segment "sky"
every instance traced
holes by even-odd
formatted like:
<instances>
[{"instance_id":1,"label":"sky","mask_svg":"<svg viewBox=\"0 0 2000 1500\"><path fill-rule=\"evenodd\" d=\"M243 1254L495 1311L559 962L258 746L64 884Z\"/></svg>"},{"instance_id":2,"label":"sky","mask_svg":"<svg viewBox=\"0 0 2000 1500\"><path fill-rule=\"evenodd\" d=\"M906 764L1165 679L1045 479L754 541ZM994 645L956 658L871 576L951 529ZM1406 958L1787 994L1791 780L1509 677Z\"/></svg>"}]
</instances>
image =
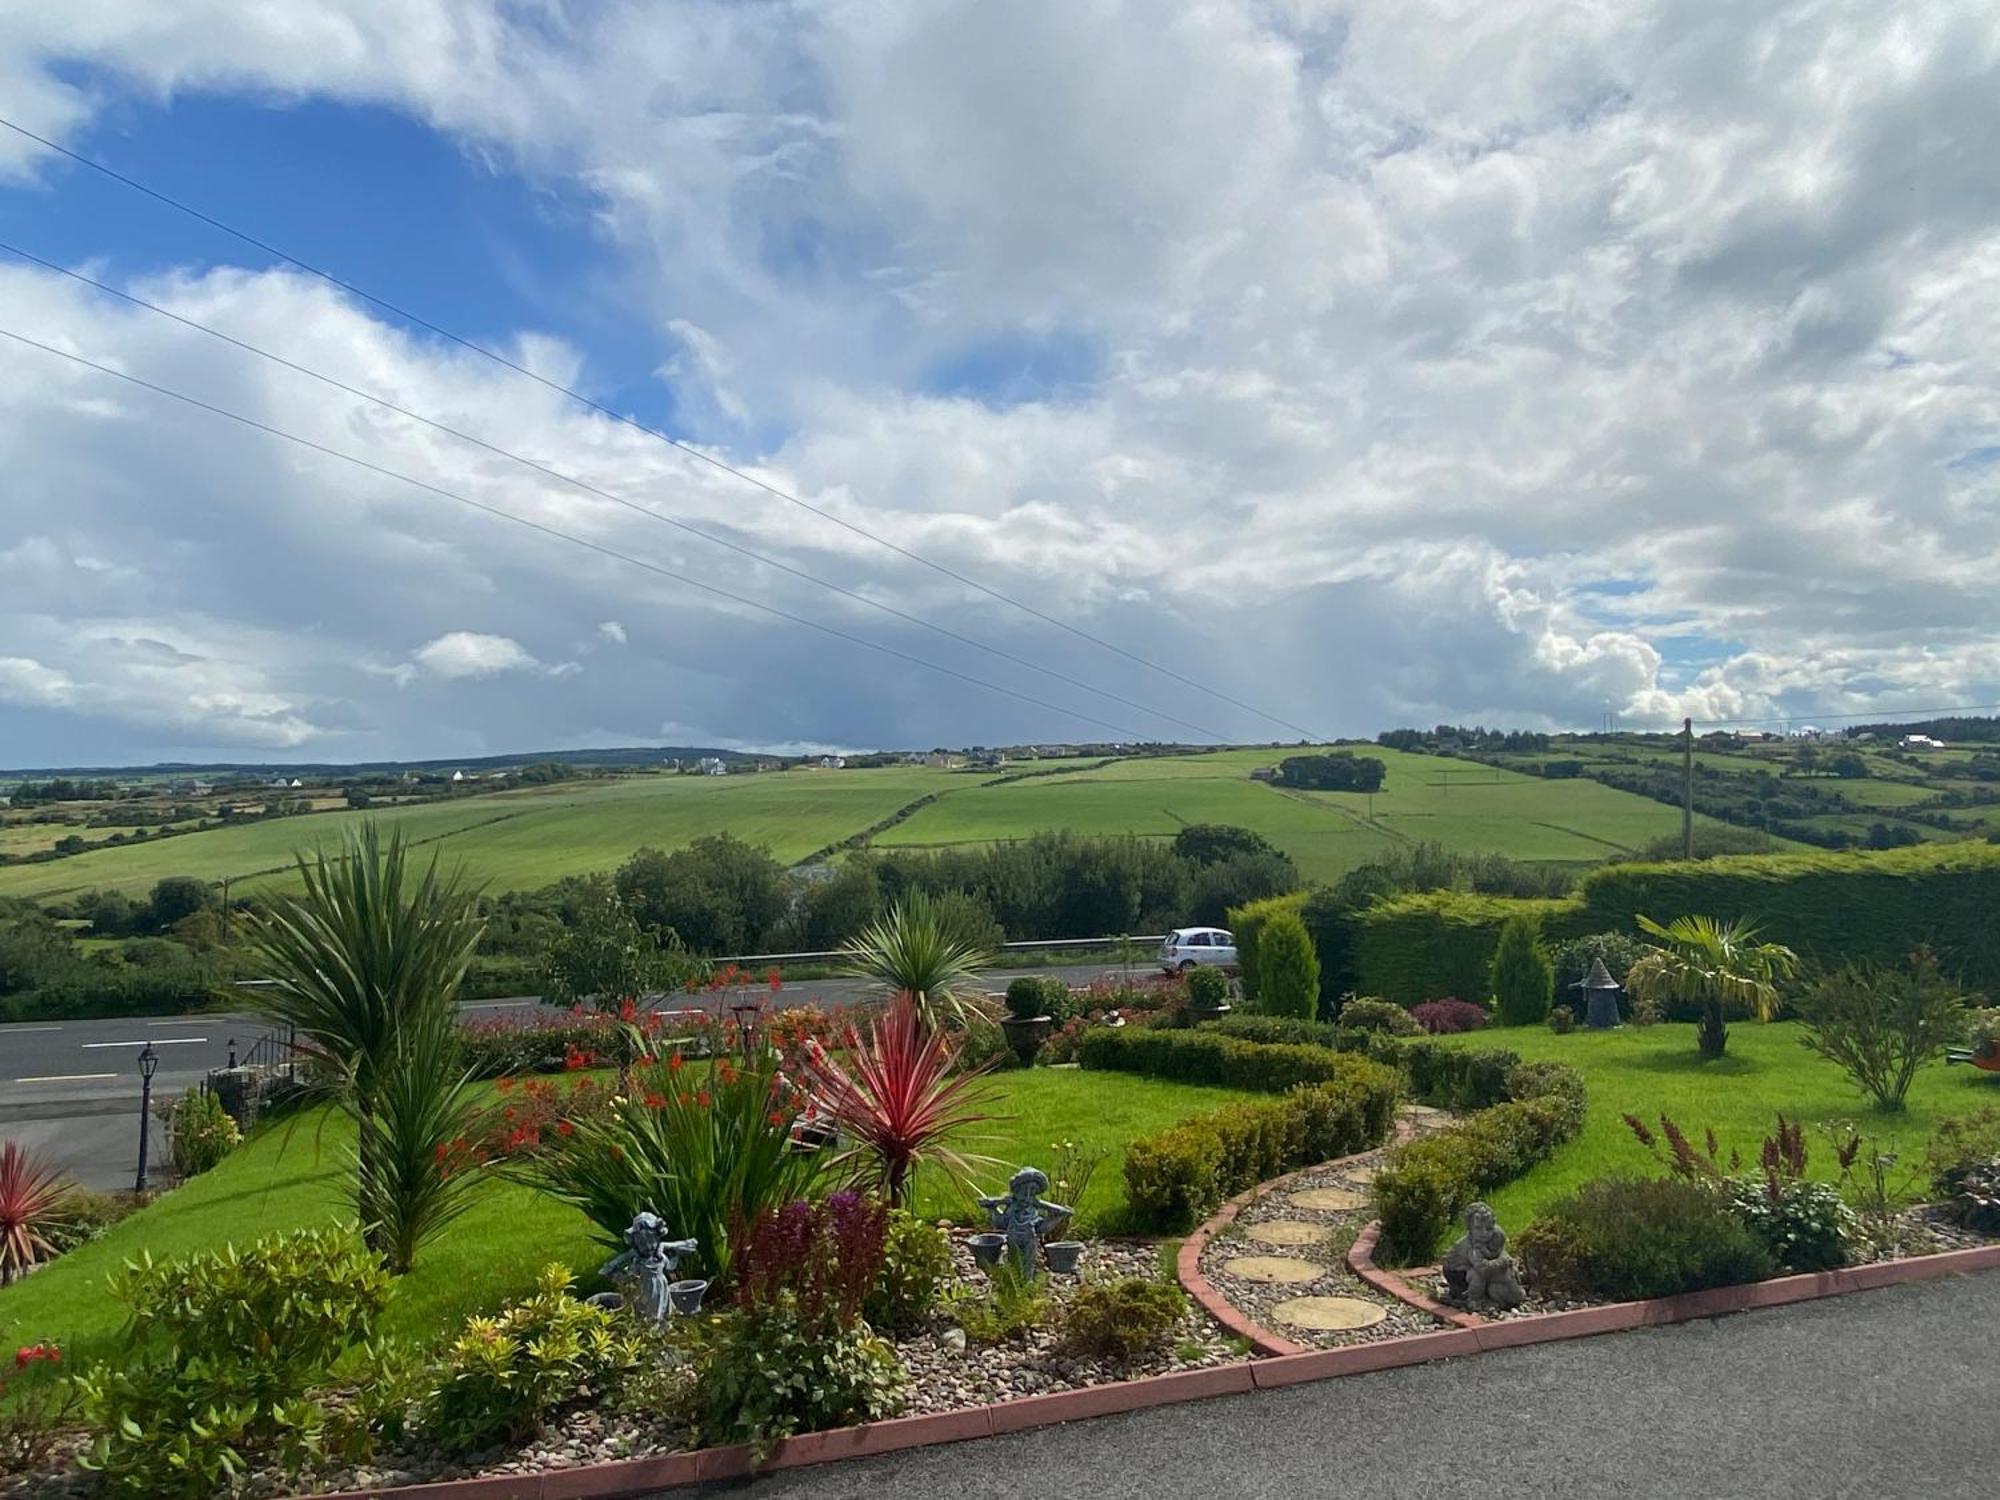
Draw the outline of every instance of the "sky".
<instances>
[{"instance_id":1,"label":"sky","mask_svg":"<svg viewBox=\"0 0 2000 1500\"><path fill-rule=\"evenodd\" d=\"M727 0L73 1L0 8L0 116L263 242L253 245L0 127L0 329L260 424L263 431L12 338L0 338L0 766L435 757L651 743L795 749L1117 739L1290 740L1452 720L1544 729L1888 713L2000 702L2000 17L1990 4L1383 0Z\"/></svg>"}]
</instances>

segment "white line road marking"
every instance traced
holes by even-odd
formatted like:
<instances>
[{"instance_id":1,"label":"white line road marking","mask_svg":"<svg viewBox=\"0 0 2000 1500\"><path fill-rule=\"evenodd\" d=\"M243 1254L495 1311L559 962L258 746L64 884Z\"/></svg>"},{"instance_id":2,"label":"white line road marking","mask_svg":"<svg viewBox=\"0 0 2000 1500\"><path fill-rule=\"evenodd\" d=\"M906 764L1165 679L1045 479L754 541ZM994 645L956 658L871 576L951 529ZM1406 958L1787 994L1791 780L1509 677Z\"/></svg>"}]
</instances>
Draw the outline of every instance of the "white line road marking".
<instances>
[{"instance_id":1,"label":"white line road marking","mask_svg":"<svg viewBox=\"0 0 2000 1500\"><path fill-rule=\"evenodd\" d=\"M204 1043L208 1041L208 1037L183 1037L132 1041L98 1042L80 1044L85 1050L94 1049Z\"/></svg>"},{"instance_id":2,"label":"white line road marking","mask_svg":"<svg viewBox=\"0 0 2000 1500\"><path fill-rule=\"evenodd\" d=\"M58 1025L18 1025L5 1028L4 1034L12 1035L35 1032L57 1032L64 1028Z\"/></svg>"},{"instance_id":3,"label":"white line road marking","mask_svg":"<svg viewBox=\"0 0 2000 1500\"><path fill-rule=\"evenodd\" d=\"M113 1073L101 1073L82 1075L57 1075L16 1078L14 1082L24 1084L86 1081L98 1081L118 1078L123 1075Z\"/></svg>"}]
</instances>

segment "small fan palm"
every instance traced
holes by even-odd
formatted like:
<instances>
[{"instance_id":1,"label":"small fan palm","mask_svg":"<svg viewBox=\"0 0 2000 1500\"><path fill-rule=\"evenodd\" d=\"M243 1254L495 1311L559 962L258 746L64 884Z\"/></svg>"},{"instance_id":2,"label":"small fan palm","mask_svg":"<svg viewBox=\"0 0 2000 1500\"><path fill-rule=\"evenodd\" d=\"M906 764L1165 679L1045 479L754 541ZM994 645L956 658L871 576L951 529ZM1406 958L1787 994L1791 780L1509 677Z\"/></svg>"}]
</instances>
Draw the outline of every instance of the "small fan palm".
<instances>
[{"instance_id":1,"label":"small fan palm","mask_svg":"<svg viewBox=\"0 0 2000 1500\"><path fill-rule=\"evenodd\" d=\"M15 1141L0 1144L0 1287L34 1268L36 1264L54 1250L45 1233L62 1218L74 1191L72 1184L56 1167L31 1154Z\"/></svg>"},{"instance_id":2,"label":"small fan palm","mask_svg":"<svg viewBox=\"0 0 2000 1500\"><path fill-rule=\"evenodd\" d=\"M992 956L982 945L961 935L940 908L924 893L914 892L899 900L885 917L872 923L842 949L844 975L873 980L886 997L908 996L919 1018L935 1028L948 1014L962 1026L970 1011L968 1000L976 991L980 972Z\"/></svg>"},{"instance_id":3,"label":"small fan palm","mask_svg":"<svg viewBox=\"0 0 2000 1500\"><path fill-rule=\"evenodd\" d=\"M1636 1003L1655 1004L1678 1000L1702 1006L1697 1038L1700 1054L1710 1058L1723 1056L1727 1035L1725 1007L1732 1002L1744 1003L1763 1021L1775 1016L1779 1002L1778 983L1797 972L1797 956L1786 946L1758 941L1758 928L1745 921L1726 922L1704 915L1685 915L1663 925L1641 914L1637 919L1641 930L1661 944L1633 962L1625 982Z\"/></svg>"}]
</instances>

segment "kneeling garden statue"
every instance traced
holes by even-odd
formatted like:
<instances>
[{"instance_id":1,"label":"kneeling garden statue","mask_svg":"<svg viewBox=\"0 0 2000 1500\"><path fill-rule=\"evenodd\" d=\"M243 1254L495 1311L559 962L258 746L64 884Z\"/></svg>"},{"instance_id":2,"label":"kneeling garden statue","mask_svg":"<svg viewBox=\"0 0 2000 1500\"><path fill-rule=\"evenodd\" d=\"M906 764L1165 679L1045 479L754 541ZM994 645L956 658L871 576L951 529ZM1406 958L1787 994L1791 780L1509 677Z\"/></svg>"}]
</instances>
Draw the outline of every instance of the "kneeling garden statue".
<instances>
[{"instance_id":1,"label":"kneeling garden statue","mask_svg":"<svg viewBox=\"0 0 2000 1500\"><path fill-rule=\"evenodd\" d=\"M1465 1214L1466 1233L1450 1248L1441 1266L1447 1301L1473 1311L1512 1310L1527 1300L1512 1257L1506 1252L1506 1238L1490 1208L1481 1201L1469 1205Z\"/></svg>"},{"instance_id":2,"label":"kneeling garden statue","mask_svg":"<svg viewBox=\"0 0 2000 1500\"><path fill-rule=\"evenodd\" d=\"M1049 1178L1040 1169L1022 1167L1010 1180L1008 1193L1003 1196L982 1196L979 1203L988 1210L993 1229L1003 1235L1005 1245L1023 1276L1031 1279L1039 1275L1043 1233L1052 1220L1068 1219L1073 1211L1067 1206L1044 1200L1040 1195L1049 1188Z\"/></svg>"},{"instance_id":3,"label":"kneeling garden statue","mask_svg":"<svg viewBox=\"0 0 2000 1500\"><path fill-rule=\"evenodd\" d=\"M696 1251L698 1243L695 1239L669 1240L666 1223L655 1213L641 1212L634 1219L624 1235L628 1248L605 1264L600 1274L610 1278L626 1277L635 1283L634 1312L654 1323L665 1319L671 1311L687 1313L697 1310L707 1282L671 1281L672 1273L681 1258Z\"/></svg>"}]
</instances>

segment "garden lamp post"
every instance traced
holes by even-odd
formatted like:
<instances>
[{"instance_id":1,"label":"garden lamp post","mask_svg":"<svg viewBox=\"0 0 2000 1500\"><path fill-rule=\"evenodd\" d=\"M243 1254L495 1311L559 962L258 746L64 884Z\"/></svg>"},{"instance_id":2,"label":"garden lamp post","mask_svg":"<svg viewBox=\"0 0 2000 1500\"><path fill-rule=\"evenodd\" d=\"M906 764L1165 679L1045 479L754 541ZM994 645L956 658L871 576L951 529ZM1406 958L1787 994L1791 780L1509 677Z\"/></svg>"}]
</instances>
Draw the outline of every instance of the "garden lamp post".
<instances>
[{"instance_id":1,"label":"garden lamp post","mask_svg":"<svg viewBox=\"0 0 2000 1500\"><path fill-rule=\"evenodd\" d=\"M149 1131L152 1081L160 1058L149 1041L138 1056L138 1066L142 1076L142 1102L138 1165L135 1193L143 1196L148 1188Z\"/></svg>"}]
</instances>

